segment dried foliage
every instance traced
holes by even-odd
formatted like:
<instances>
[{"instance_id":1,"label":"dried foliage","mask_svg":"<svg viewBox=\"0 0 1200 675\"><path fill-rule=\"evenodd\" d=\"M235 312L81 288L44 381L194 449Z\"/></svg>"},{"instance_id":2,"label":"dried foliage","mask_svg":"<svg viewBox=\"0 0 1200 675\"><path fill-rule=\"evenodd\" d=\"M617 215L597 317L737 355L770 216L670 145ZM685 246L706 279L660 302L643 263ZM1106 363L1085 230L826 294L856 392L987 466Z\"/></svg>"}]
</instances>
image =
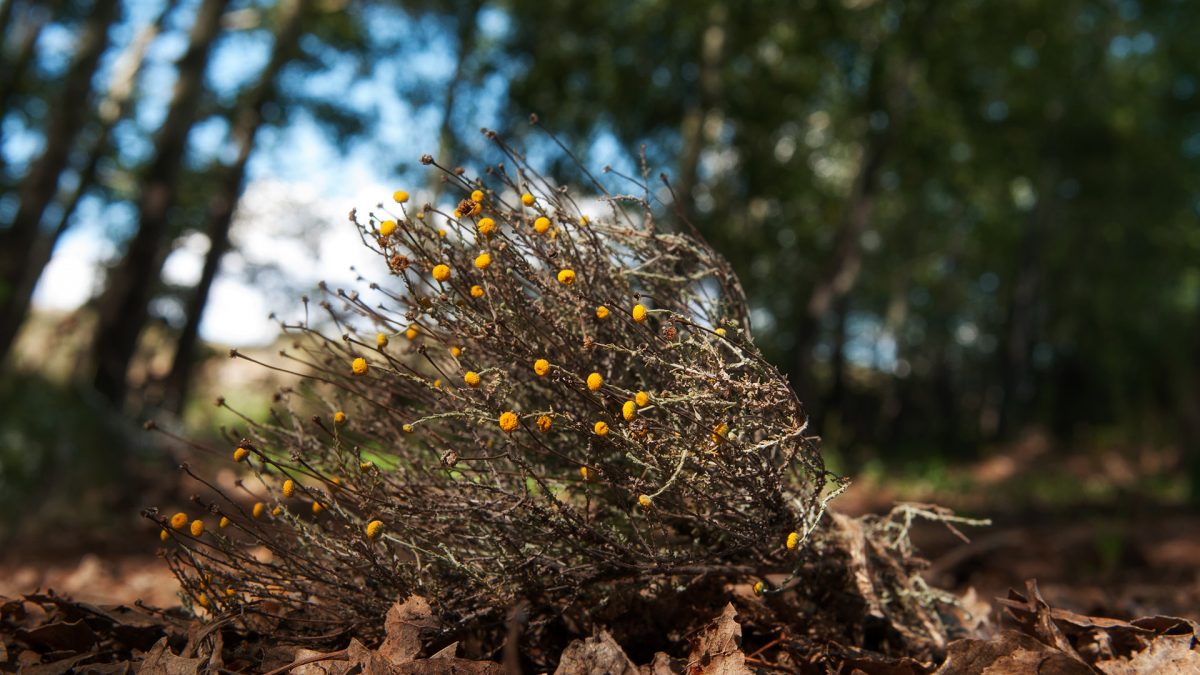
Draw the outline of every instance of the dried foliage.
<instances>
[{"instance_id":1,"label":"dried foliage","mask_svg":"<svg viewBox=\"0 0 1200 675\"><path fill-rule=\"evenodd\" d=\"M162 526L166 556L191 603L256 628L312 637L371 636L393 600L416 593L430 599L447 625L502 624L508 608L524 602L533 632L574 605L599 609L615 597L650 597L701 578L759 582L758 592L778 591L765 575L793 579L827 502L844 484L825 469L798 400L776 368L765 362L751 340L744 297L727 263L681 218L655 210L647 173L628 180L640 195L613 194L595 181L598 194L585 204L531 169L521 155L489 133L503 159L477 180L422 160L444 173L447 189L462 194L452 214L428 204L417 210L403 191L364 218L351 212L354 228L393 277L361 293L327 289L315 317L282 326L295 342L269 367L295 374L302 382L279 392L269 420L245 419L225 450L248 471L237 495L219 491L196 499L208 515L147 513Z\"/></svg>"}]
</instances>

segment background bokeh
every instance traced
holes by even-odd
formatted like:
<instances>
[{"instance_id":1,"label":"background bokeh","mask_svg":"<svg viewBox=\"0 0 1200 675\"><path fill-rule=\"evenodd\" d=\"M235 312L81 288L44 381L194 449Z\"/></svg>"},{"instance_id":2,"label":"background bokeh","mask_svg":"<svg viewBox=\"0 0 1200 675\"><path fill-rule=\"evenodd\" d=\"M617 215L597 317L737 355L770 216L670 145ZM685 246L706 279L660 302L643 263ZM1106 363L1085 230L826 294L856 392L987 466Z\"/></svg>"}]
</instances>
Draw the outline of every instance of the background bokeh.
<instances>
[{"instance_id":1,"label":"background bokeh","mask_svg":"<svg viewBox=\"0 0 1200 675\"><path fill-rule=\"evenodd\" d=\"M1184 0L817 0L572 2L565 0L0 0L0 359L0 546L10 558L153 549L136 515L141 506L182 497L172 466L187 454L138 431L144 418L198 439L225 423L210 400L221 394L253 413L266 411L276 379L222 358L229 345L271 356L277 317L295 317L318 279L346 286L373 269L345 215L407 188L420 204L456 202L418 162L424 152L474 173L495 158L479 128L497 129L560 181L587 186L565 152L528 122L530 112L614 190L636 190L618 174L666 173L687 214L739 272L752 303L755 338L799 391L833 466L856 481L844 508L871 509L899 498L932 500L996 518L1002 533L1083 522L1082 548L1061 553L1102 579L1172 565L1194 586L1200 550L1148 550L1137 538L1192 517L1200 495L1200 39L1200 3Z\"/></svg>"}]
</instances>

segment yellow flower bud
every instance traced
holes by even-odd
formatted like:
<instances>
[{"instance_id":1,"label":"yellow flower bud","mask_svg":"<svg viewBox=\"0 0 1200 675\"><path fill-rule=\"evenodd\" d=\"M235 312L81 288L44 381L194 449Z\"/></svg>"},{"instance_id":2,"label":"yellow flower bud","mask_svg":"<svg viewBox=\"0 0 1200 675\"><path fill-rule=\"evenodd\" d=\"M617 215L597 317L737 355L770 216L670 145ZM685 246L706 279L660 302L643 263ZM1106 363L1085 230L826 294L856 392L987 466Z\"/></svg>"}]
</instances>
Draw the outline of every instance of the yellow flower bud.
<instances>
[{"instance_id":1,"label":"yellow flower bud","mask_svg":"<svg viewBox=\"0 0 1200 675\"><path fill-rule=\"evenodd\" d=\"M552 421L550 417L545 415L537 417L536 423L538 430L543 433L548 432L552 426Z\"/></svg>"},{"instance_id":2,"label":"yellow flower bud","mask_svg":"<svg viewBox=\"0 0 1200 675\"><path fill-rule=\"evenodd\" d=\"M392 235L397 228L397 223L393 220L386 220L381 223L379 229L381 236L386 237Z\"/></svg>"},{"instance_id":3,"label":"yellow flower bud","mask_svg":"<svg viewBox=\"0 0 1200 675\"><path fill-rule=\"evenodd\" d=\"M567 269L562 269L557 276L557 280L564 285L570 285L574 283L576 279L576 274L573 270Z\"/></svg>"},{"instance_id":4,"label":"yellow flower bud","mask_svg":"<svg viewBox=\"0 0 1200 675\"><path fill-rule=\"evenodd\" d=\"M516 414L510 411L506 411L500 415L498 420L500 428L506 433L510 433L518 428L519 424L519 420Z\"/></svg>"},{"instance_id":5,"label":"yellow flower bud","mask_svg":"<svg viewBox=\"0 0 1200 675\"><path fill-rule=\"evenodd\" d=\"M432 275L435 280L441 282L447 281L451 275L451 271L448 265L440 264L433 267L432 271Z\"/></svg>"},{"instance_id":6,"label":"yellow flower bud","mask_svg":"<svg viewBox=\"0 0 1200 675\"><path fill-rule=\"evenodd\" d=\"M475 371L467 371L464 375L464 382L471 387L478 387L482 381L480 377Z\"/></svg>"},{"instance_id":7,"label":"yellow flower bud","mask_svg":"<svg viewBox=\"0 0 1200 675\"><path fill-rule=\"evenodd\" d=\"M534 363L533 368L536 374L540 377L547 375L550 370L550 363L545 359L537 359Z\"/></svg>"},{"instance_id":8,"label":"yellow flower bud","mask_svg":"<svg viewBox=\"0 0 1200 675\"><path fill-rule=\"evenodd\" d=\"M622 416L627 421L632 421L636 416L636 404L633 400L624 402L622 409Z\"/></svg>"},{"instance_id":9,"label":"yellow flower bud","mask_svg":"<svg viewBox=\"0 0 1200 675\"><path fill-rule=\"evenodd\" d=\"M789 533L786 540L786 547L788 550L792 550L796 549L798 545L800 540L800 536L798 532L794 532Z\"/></svg>"},{"instance_id":10,"label":"yellow flower bud","mask_svg":"<svg viewBox=\"0 0 1200 675\"><path fill-rule=\"evenodd\" d=\"M352 371L354 375L363 375L367 373L369 369L367 361L361 357L357 357L352 362Z\"/></svg>"},{"instance_id":11,"label":"yellow flower bud","mask_svg":"<svg viewBox=\"0 0 1200 675\"><path fill-rule=\"evenodd\" d=\"M383 523L379 520L371 520L366 527L366 534L368 538L372 540L376 539L381 535L383 528Z\"/></svg>"},{"instance_id":12,"label":"yellow flower bud","mask_svg":"<svg viewBox=\"0 0 1200 675\"><path fill-rule=\"evenodd\" d=\"M603 378L599 373L595 372L589 374L586 381L587 387L590 391L597 391L603 386Z\"/></svg>"},{"instance_id":13,"label":"yellow flower bud","mask_svg":"<svg viewBox=\"0 0 1200 675\"><path fill-rule=\"evenodd\" d=\"M640 304L636 304L632 310L631 315L634 321L639 323L645 321L647 315L647 311L646 307Z\"/></svg>"},{"instance_id":14,"label":"yellow flower bud","mask_svg":"<svg viewBox=\"0 0 1200 675\"><path fill-rule=\"evenodd\" d=\"M639 407L643 407L647 406L650 402L650 397L648 393L644 391L638 391L635 396L635 402Z\"/></svg>"},{"instance_id":15,"label":"yellow flower bud","mask_svg":"<svg viewBox=\"0 0 1200 675\"><path fill-rule=\"evenodd\" d=\"M283 482L282 488L282 492L285 498L289 498L293 496L295 489L295 483L293 479L288 479Z\"/></svg>"},{"instance_id":16,"label":"yellow flower bud","mask_svg":"<svg viewBox=\"0 0 1200 675\"><path fill-rule=\"evenodd\" d=\"M346 414L342 411L336 411L333 418L335 425L344 425L348 419Z\"/></svg>"},{"instance_id":17,"label":"yellow flower bud","mask_svg":"<svg viewBox=\"0 0 1200 675\"><path fill-rule=\"evenodd\" d=\"M246 448L242 447L237 447L233 453L233 460L236 462L241 462L245 460L249 454L249 452Z\"/></svg>"},{"instance_id":18,"label":"yellow flower bud","mask_svg":"<svg viewBox=\"0 0 1200 675\"><path fill-rule=\"evenodd\" d=\"M409 199L409 193L405 191L402 190L394 192L393 197L396 202L401 204L406 203Z\"/></svg>"},{"instance_id":19,"label":"yellow flower bud","mask_svg":"<svg viewBox=\"0 0 1200 675\"><path fill-rule=\"evenodd\" d=\"M199 537L203 534L204 530L204 524L202 520L197 519L192 521L190 527L190 531L193 537Z\"/></svg>"},{"instance_id":20,"label":"yellow flower bud","mask_svg":"<svg viewBox=\"0 0 1200 675\"><path fill-rule=\"evenodd\" d=\"M594 431L596 435L601 436L605 436L609 433L609 428L607 424L602 421L597 421L594 426Z\"/></svg>"},{"instance_id":21,"label":"yellow flower bud","mask_svg":"<svg viewBox=\"0 0 1200 675\"><path fill-rule=\"evenodd\" d=\"M186 513L182 512L176 512L169 521L172 528L176 530L181 530L188 522L188 517Z\"/></svg>"},{"instance_id":22,"label":"yellow flower bud","mask_svg":"<svg viewBox=\"0 0 1200 675\"><path fill-rule=\"evenodd\" d=\"M475 267L481 270L485 270L492 262L490 254L485 251L475 258L474 263Z\"/></svg>"},{"instance_id":23,"label":"yellow flower bud","mask_svg":"<svg viewBox=\"0 0 1200 675\"><path fill-rule=\"evenodd\" d=\"M543 216L536 219L533 226L536 232L540 234L546 232L550 226L550 220Z\"/></svg>"},{"instance_id":24,"label":"yellow flower bud","mask_svg":"<svg viewBox=\"0 0 1200 675\"><path fill-rule=\"evenodd\" d=\"M605 306L602 305L597 307L595 313L597 318L602 320L607 319L610 313L609 309Z\"/></svg>"},{"instance_id":25,"label":"yellow flower bud","mask_svg":"<svg viewBox=\"0 0 1200 675\"><path fill-rule=\"evenodd\" d=\"M521 197L522 203L526 206L532 206L536 201L535 197L529 193L524 193Z\"/></svg>"}]
</instances>

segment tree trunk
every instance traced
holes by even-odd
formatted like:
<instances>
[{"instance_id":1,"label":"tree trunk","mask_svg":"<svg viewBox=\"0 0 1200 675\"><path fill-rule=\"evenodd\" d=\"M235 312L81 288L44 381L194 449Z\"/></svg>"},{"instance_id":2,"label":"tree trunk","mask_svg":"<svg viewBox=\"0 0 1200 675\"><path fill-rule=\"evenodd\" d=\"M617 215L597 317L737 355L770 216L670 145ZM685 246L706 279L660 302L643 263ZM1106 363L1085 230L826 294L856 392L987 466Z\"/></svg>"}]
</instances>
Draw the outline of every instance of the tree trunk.
<instances>
[{"instance_id":1,"label":"tree trunk","mask_svg":"<svg viewBox=\"0 0 1200 675\"><path fill-rule=\"evenodd\" d=\"M682 202L679 206L687 215L692 213L693 192L698 182L700 158L704 148L716 139L706 127L706 122L710 114L719 107L722 94L722 83L721 70L727 37L728 8L722 2L709 7L707 26L701 38L700 62L701 67L699 96L686 107L681 125L681 135L683 142L676 193Z\"/></svg>"},{"instance_id":2,"label":"tree trunk","mask_svg":"<svg viewBox=\"0 0 1200 675\"><path fill-rule=\"evenodd\" d=\"M51 257L57 242L70 226L74 212L83 196L94 183L99 162L108 151L112 129L124 116L133 93L136 80L144 62L147 49L161 31L166 19L178 1L170 0L155 22L145 27L123 53L115 66L108 94L99 106L100 128L72 191L62 199L62 207L56 227L48 233L39 235L30 248L23 276L16 285L0 319L0 349L11 347L28 312L36 285Z\"/></svg>"},{"instance_id":3,"label":"tree trunk","mask_svg":"<svg viewBox=\"0 0 1200 675\"><path fill-rule=\"evenodd\" d=\"M456 23L457 54L454 71L447 85L443 102L442 118L439 133L437 161L444 166L457 166L455 158L459 147L454 135L453 116L456 105L458 90L463 86L462 81L465 77L467 61L473 52L477 30L478 15L482 7L481 0L470 0L459 3L455 19ZM440 173L431 171L429 187L432 193L432 202L436 203L440 195L444 184Z\"/></svg>"},{"instance_id":4,"label":"tree trunk","mask_svg":"<svg viewBox=\"0 0 1200 675\"><path fill-rule=\"evenodd\" d=\"M1039 187L1038 201L1026 218L1016 258L1017 264L1006 318L1004 343L999 353L1001 389L996 435L997 439L1009 438L1023 419L1024 411L1033 395L1032 354L1036 336L1035 332L1041 282L1041 253L1044 235L1050 219L1049 215L1057 172L1049 168L1044 171Z\"/></svg>"},{"instance_id":5,"label":"tree trunk","mask_svg":"<svg viewBox=\"0 0 1200 675\"><path fill-rule=\"evenodd\" d=\"M164 384L163 407L175 413L181 412L189 390L199 330L212 285L219 270L222 257L230 247L229 235L235 209L243 189L247 164L253 150L256 136L263 122L262 109L277 96L277 79L284 66L293 58L302 32L302 18L309 0L280 0L275 39L271 57L242 108L234 113L238 119L230 132L238 147L238 155L232 166L228 167L218 192L209 203L207 233L210 244L199 283L187 302L185 324L178 340L171 368Z\"/></svg>"},{"instance_id":6,"label":"tree trunk","mask_svg":"<svg viewBox=\"0 0 1200 675\"><path fill-rule=\"evenodd\" d=\"M61 175L68 164L70 151L87 120L89 107L85 104L91 93L91 84L102 53L107 49L109 29L118 16L119 0L96 0L91 13L78 38L78 48L67 71L61 96L54 106L45 130L46 141L43 153L31 166L19 188L20 205L8 228L0 233L0 360L7 355L24 314L19 295L28 271L29 255L38 235L45 209L55 196Z\"/></svg>"},{"instance_id":7,"label":"tree trunk","mask_svg":"<svg viewBox=\"0 0 1200 675\"><path fill-rule=\"evenodd\" d=\"M177 64L178 76L166 117L156 137L155 154L143 177L138 215L138 229L121 261L110 273L107 285L98 302L98 324L92 348L92 356L95 369L94 386L101 395L118 406L123 404L126 392L126 374L148 316L148 305L160 276L169 237L169 212L175 203L189 134L195 122L204 83L204 75L212 46L220 31L220 19L229 0L204 0L198 10L189 38L189 46Z\"/></svg>"},{"instance_id":8,"label":"tree trunk","mask_svg":"<svg viewBox=\"0 0 1200 675\"><path fill-rule=\"evenodd\" d=\"M53 10L39 7L29 8L29 17L24 31L21 35L19 46L15 49L13 58L9 61L6 57L3 70L0 74L0 112L7 112L13 96L20 87L21 81L36 53L37 43L43 29L49 20ZM11 22L12 3L8 3L7 8L9 15L5 23ZM8 31L6 25L4 31L6 39Z\"/></svg>"}]
</instances>

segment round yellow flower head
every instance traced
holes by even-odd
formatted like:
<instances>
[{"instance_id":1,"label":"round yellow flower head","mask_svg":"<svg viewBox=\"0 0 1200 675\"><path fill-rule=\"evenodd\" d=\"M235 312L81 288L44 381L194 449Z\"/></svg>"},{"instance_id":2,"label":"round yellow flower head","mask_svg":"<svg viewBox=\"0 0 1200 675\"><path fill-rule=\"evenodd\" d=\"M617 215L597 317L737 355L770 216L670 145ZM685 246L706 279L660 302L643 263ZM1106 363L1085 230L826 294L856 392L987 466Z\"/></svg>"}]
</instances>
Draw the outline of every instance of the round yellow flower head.
<instances>
[{"instance_id":1,"label":"round yellow flower head","mask_svg":"<svg viewBox=\"0 0 1200 675\"><path fill-rule=\"evenodd\" d=\"M289 498L293 496L295 489L295 483L293 479L288 479L283 482L282 488L282 492L285 498Z\"/></svg>"},{"instance_id":2,"label":"round yellow flower head","mask_svg":"<svg viewBox=\"0 0 1200 675\"><path fill-rule=\"evenodd\" d=\"M236 462L241 462L245 460L249 454L249 451L243 447L239 447L234 450L233 455L233 460Z\"/></svg>"},{"instance_id":3,"label":"round yellow flower head","mask_svg":"<svg viewBox=\"0 0 1200 675\"><path fill-rule=\"evenodd\" d=\"M636 405L634 401L625 401L622 407L622 416L627 421L632 421L636 416Z\"/></svg>"},{"instance_id":4,"label":"round yellow flower head","mask_svg":"<svg viewBox=\"0 0 1200 675\"><path fill-rule=\"evenodd\" d=\"M445 238L446 234L446 230L443 228L439 228L437 232L438 232L439 237Z\"/></svg>"},{"instance_id":5,"label":"round yellow flower head","mask_svg":"<svg viewBox=\"0 0 1200 675\"><path fill-rule=\"evenodd\" d=\"M574 283L576 279L576 275L574 271L569 269L562 269L557 276L557 280L564 285L570 285Z\"/></svg>"},{"instance_id":6,"label":"round yellow flower head","mask_svg":"<svg viewBox=\"0 0 1200 675\"><path fill-rule=\"evenodd\" d=\"M393 220L387 220L380 223L379 232L382 237L387 237L393 234L397 228L397 223Z\"/></svg>"},{"instance_id":7,"label":"round yellow flower head","mask_svg":"<svg viewBox=\"0 0 1200 675\"><path fill-rule=\"evenodd\" d=\"M432 271L432 275L435 280L441 282L447 281L450 277L451 271L448 265L440 264L433 267Z\"/></svg>"},{"instance_id":8,"label":"round yellow flower head","mask_svg":"<svg viewBox=\"0 0 1200 675\"><path fill-rule=\"evenodd\" d=\"M519 420L516 414L510 411L506 411L500 415L498 420L500 428L506 433L510 433L518 428L519 424Z\"/></svg>"},{"instance_id":9,"label":"round yellow flower head","mask_svg":"<svg viewBox=\"0 0 1200 675\"><path fill-rule=\"evenodd\" d=\"M788 550L792 550L796 549L799 543L800 539L799 532L794 532L789 533L786 540L786 547Z\"/></svg>"},{"instance_id":10,"label":"round yellow flower head","mask_svg":"<svg viewBox=\"0 0 1200 675\"><path fill-rule=\"evenodd\" d=\"M438 388L440 389L442 385L442 380L439 378L435 378L432 383L433 388Z\"/></svg>"},{"instance_id":11,"label":"round yellow flower head","mask_svg":"<svg viewBox=\"0 0 1200 675\"><path fill-rule=\"evenodd\" d=\"M401 204L406 203L409 199L409 193L405 191L402 190L394 192L393 197L396 202Z\"/></svg>"},{"instance_id":12,"label":"round yellow flower head","mask_svg":"<svg viewBox=\"0 0 1200 675\"><path fill-rule=\"evenodd\" d=\"M551 365L547 359L538 359L533 363L533 368L535 372L539 377L543 377L549 373Z\"/></svg>"},{"instance_id":13,"label":"round yellow flower head","mask_svg":"<svg viewBox=\"0 0 1200 675\"><path fill-rule=\"evenodd\" d=\"M412 433L413 429L414 429L412 425L407 423L402 425L402 431L405 433Z\"/></svg>"},{"instance_id":14,"label":"round yellow flower head","mask_svg":"<svg viewBox=\"0 0 1200 675\"><path fill-rule=\"evenodd\" d=\"M602 421L597 421L594 426L594 431L596 435L601 436L605 436L609 433L609 428L607 424Z\"/></svg>"},{"instance_id":15,"label":"round yellow flower head","mask_svg":"<svg viewBox=\"0 0 1200 675\"><path fill-rule=\"evenodd\" d=\"M482 381L480 377L475 371L467 371L464 375L464 382L471 387L478 387Z\"/></svg>"},{"instance_id":16,"label":"round yellow flower head","mask_svg":"<svg viewBox=\"0 0 1200 675\"><path fill-rule=\"evenodd\" d=\"M720 337L725 337L727 333L725 328L718 327L714 331L715 334Z\"/></svg>"},{"instance_id":17,"label":"round yellow flower head","mask_svg":"<svg viewBox=\"0 0 1200 675\"><path fill-rule=\"evenodd\" d=\"M366 359L359 357L352 360L352 371L354 375L363 375L367 373L369 368Z\"/></svg>"},{"instance_id":18,"label":"round yellow flower head","mask_svg":"<svg viewBox=\"0 0 1200 675\"><path fill-rule=\"evenodd\" d=\"M631 314L634 321L639 323L645 321L647 313L646 307L640 304L636 304L633 308Z\"/></svg>"},{"instance_id":19,"label":"round yellow flower head","mask_svg":"<svg viewBox=\"0 0 1200 675\"><path fill-rule=\"evenodd\" d=\"M231 523L228 517L222 516L219 521L218 525L220 529L226 528Z\"/></svg>"},{"instance_id":20,"label":"round yellow flower head","mask_svg":"<svg viewBox=\"0 0 1200 675\"><path fill-rule=\"evenodd\" d=\"M753 586L753 591L756 596L762 596L765 591L765 584L761 581L756 581Z\"/></svg>"},{"instance_id":21,"label":"round yellow flower head","mask_svg":"<svg viewBox=\"0 0 1200 675\"><path fill-rule=\"evenodd\" d=\"M164 542L168 541L170 536L168 530L164 529L161 529L160 534L160 540Z\"/></svg>"},{"instance_id":22,"label":"round yellow flower head","mask_svg":"<svg viewBox=\"0 0 1200 675\"><path fill-rule=\"evenodd\" d=\"M262 517L266 509L265 505L261 502L256 502L252 508L252 516L257 519Z\"/></svg>"},{"instance_id":23,"label":"round yellow flower head","mask_svg":"<svg viewBox=\"0 0 1200 675\"><path fill-rule=\"evenodd\" d=\"M373 462L369 461L363 461L365 462L360 462L359 467L361 473L365 473L371 470L374 466Z\"/></svg>"},{"instance_id":24,"label":"round yellow flower head","mask_svg":"<svg viewBox=\"0 0 1200 675\"><path fill-rule=\"evenodd\" d=\"M366 527L366 534L368 538L372 540L376 539L381 535L383 528L383 523L379 520L371 520Z\"/></svg>"},{"instance_id":25,"label":"round yellow flower head","mask_svg":"<svg viewBox=\"0 0 1200 675\"><path fill-rule=\"evenodd\" d=\"M522 203L526 206L532 206L536 201L535 197L529 193L524 193L521 197Z\"/></svg>"},{"instance_id":26,"label":"round yellow flower head","mask_svg":"<svg viewBox=\"0 0 1200 675\"><path fill-rule=\"evenodd\" d=\"M596 308L595 313L597 318L602 320L608 318L610 314L610 310L605 306L601 305Z\"/></svg>"},{"instance_id":27,"label":"round yellow flower head","mask_svg":"<svg viewBox=\"0 0 1200 675\"><path fill-rule=\"evenodd\" d=\"M635 396L635 402L639 407L643 407L647 406L650 402L650 397L648 393L644 391L638 391Z\"/></svg>"},{"instance_id":28,"label":"round yellow flower head","mask_svg":"<svg viewBox=\"0 0 1200 675\"><path fill-rule=\"evenodd\" d=\"M484 217L478 221L477 227L480 234L484 235L488 235L495 230L495 221L489 217Z\"/></svg>"},{"instance_id":29,"label":"round yellow flower head","mask_svg":"<svg viewBox=\"0 0 1200 675\"><path fill-rule=\"evenodd\" d=\"M546 415L542 415L537 418L536 423L538 430L543 433L548 432L552 426L552 421L550 417Z\"/></svg>"},{"instance_id":30,"label":"round yellow flower head","mask_svg":"<svg viewBox=\"0 0 1200 675\"><path fill-rule=\"evenodd\" d=\"M178 512L172 516L169 522L172 528L176 530L181 530L188 522L188 517L186 513L182 512Z\"/></svg>"},{"instance_id":31,"label":"round yellow flower head","mask_svg":"<svg viewBox=\"0 0 1200 675\"><path fill-rule=\"evenodd\" d=\"M200 606L208 608L210 602L206 594L200 593L197 597L197 602Z\"/></svg>"},{"instance_id":32,"label":"round yellow flower head","mask_svg":"<svg viewBox=\"0 0 1200 675\"><path fill-rule=\"evenodd\" d=\"M318 514L326 508L318 501L314 501L311 508L313 514Z\"/></svg>"},{"instance_id":33,"label":"round yellow flower head","mask_svg":"<svg viewBox=\"0 0 1200 675\"><path fill-rule=\"evenodd\" d=\"M452 357L457 358L461 355L461 348L457 346L451 346L450 351Z\"/></svg>"},{"instance_id":34,"label":"round yellow flower head","mask_svg":"<svg viewBox=\"0 0 1200 675\"><path fill-rule=\"evenodd\" d=\"M190 527L190 531L193 537L199 537L203 534L205 526L202 520L196 519L191 522Z\"/></svg>"},{"instance_id":35,"label":"round yellow flower head","mask_svg":"<svg viewBox=\"0 0 1200 675\"><path fill-rule=\"evenodd\" d=\"M333 418L335 425L344 425L348 419L346 414L342 411L336 411Z\"/></svg>"},{"instance_id":36,"label":"round yellow flower head","mask_svg":"<svg viewBox=\"0 0 1200 675\"><path fill-rule=\"evenodd\" d=\"M470 293L472 297L477 298L483 297L485 294L484 288L480 285L473 285L470 289Z\"/></svg>"},{"instance_id":37,"label":"round yellow flower head","mask_svg":"<svg viewBox=\"0 0 1200 675\"><path fill-rule=\"evenodd\" d=\"M232 587L227 587L224 593L227 598L232 598L236 596L236 592Z\"/></svg>"},{"instance_id":38,"label":"round yellow flower head","mask_svg":"<svg viewBox=\"0 0 1200 675\"><path fill-rule=\"evenodd\" d=\"M419 329L415 326L411 326L405 330L405 337L409 340L415 340L419 333Z\"/></svg>"},{"instance_id":39,"label":"round yellow flower head","mask_svg":"<svg viewBox=\"0 0 1200 675\"><path fill-rule=\"evenodd\" d=\"M544 233L550 228L550 220L543 216L536 219L533 226L536 232L540 233Z\"/></svg>"},{"instance_id":40,"label":"round yellow flower head","mask_svg":"<svg viewBox=\"0 0 1200 675\"><path fill-rule=\"evenodd\" d=\"M587 387L590 391L597 391L603 386L603 377L598 372L594 372L589 374L586 381Z\"/></svg>"},{"instance_id":41,"label":"round yellow flower head","mask_svg":"<svg viewBox=\"0 0 1200 675\"><path fill-rule=\"evenodd\" d=\"M589 476L589 472L587 466L580 466L580 473L583 480L588 480Z\"/></svg>"},{"instance_id":42,"label":"round yellow flower head","mask_svg":"<svg viewBox=\"0 0 1200 675\"><path fill-rule=\"evenodd\" d=\"M482 203L485 196L483 190L474 190L471 194L470 199L477 203Z\"/></svg>"},{"instance_id":43,"label":"round yellow flower head","mask_svg":"<svg viewBox=\"0 0 1200 675\"><path fill-rule=\"evenodd\" d=\"M474 263L475 267L481 270L485 270L492 262L490 254L485 251L475 258Z\"/></svg>"},{"instance_id":44,"label":"round yellow flower head","mask_svg":"<svg viewBox=\"0 0 1200 675\"><path fill-rule=\"evenodd\" d=\"M378 347L382 348L387 346L389 342L388 336L382 333L378 333L376 337L376 342Z\"/></svg>"},{"instance_id":45,"label":"round yellow flower head","mask_svg":"<svg viewBox=\"0 0 1200 675\"><path fill-rule=\"evenodd\" d=\"M711 435L714 443L722 443L727 439L728 429L728 425L724 423L719 423L713 430Z\"/></svg>"},{"instance_id":46,"label":"round yellow flower head","mask_svg":"<svg viewBox=\"0 0 1200 675\"><path fill-rule=\"evenodd\" d=\"M649 509L652 505L652 498L647 495L643 494L638 496L638 502L640 506Z\"/></svg>"}]
</instances>

